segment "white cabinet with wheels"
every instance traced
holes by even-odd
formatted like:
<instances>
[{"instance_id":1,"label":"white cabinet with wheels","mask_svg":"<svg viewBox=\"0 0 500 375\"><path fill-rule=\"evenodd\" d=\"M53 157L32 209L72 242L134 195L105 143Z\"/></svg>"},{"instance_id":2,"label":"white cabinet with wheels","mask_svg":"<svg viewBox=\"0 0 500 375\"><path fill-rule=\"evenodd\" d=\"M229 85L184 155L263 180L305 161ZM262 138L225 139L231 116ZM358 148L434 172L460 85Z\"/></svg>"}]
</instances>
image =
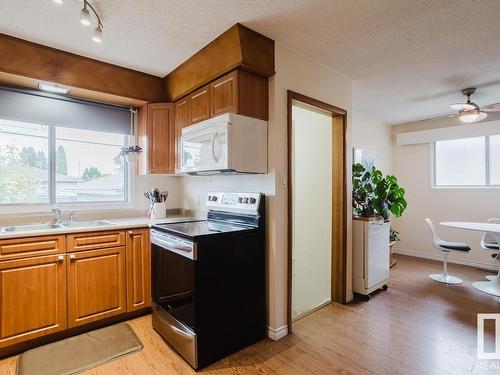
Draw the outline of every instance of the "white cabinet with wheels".
<instances>
[{"instance_id":1,"label":"white cabinet with wheels","mask_svg":"<svg viewBox=\"0 0 500 375\"><path fill-rule=\"evenodd\" d=\"M375 290L382 287L387 288L387 284L389 277L390 262L389 259L389 242L390 222L385 222L381 217L369 218L353 217L353 288L354 292L364 295L368 295Z\"/></svg>"}]
</instances>

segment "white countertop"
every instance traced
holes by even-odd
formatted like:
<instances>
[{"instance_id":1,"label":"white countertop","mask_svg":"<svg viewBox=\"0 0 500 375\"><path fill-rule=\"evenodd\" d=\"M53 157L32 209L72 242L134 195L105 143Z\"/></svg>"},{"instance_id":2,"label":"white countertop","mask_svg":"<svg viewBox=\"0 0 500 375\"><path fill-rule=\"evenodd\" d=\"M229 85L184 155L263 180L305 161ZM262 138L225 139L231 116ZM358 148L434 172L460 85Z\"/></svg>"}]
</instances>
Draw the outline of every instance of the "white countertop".
<instances>
[{"instance_id":1,"label":"white countertop","mask_svg":"<svg viewBox=\"0 0 500 375\"><path fill-rule=\"evenodd\" d=\"M150 227L151 225L158 224L180 222L202 220L206 217L187 215L178 215L171 215L163 219L135 218L111 219L98 219L101 221L106 221L112 223L109 225L83 226L58 228L24 231L0 232L0 240L5 239L38 236L73 233L124 229Z\"/></svg>"}]
</instances>

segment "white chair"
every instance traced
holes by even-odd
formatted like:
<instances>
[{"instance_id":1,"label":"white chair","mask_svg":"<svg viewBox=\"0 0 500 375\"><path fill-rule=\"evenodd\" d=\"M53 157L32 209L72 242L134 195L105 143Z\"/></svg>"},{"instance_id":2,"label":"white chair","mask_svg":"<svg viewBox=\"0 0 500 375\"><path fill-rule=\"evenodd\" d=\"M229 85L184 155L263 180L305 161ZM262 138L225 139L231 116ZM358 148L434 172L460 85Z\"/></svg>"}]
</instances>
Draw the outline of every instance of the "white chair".
<instances>
[{"instance_id":1,"label":"white chair","mask_svg":"<svg viewBox=\"0 0 500 375\"><path fill-rule=\"evenodd\" d=\"M443 270L443 274L430 274L429 278L435 281L447 284L460 284L464 281L457 277L449 275L447 271L447 267L448 253L451 251L456 251L467 252L472 249L466 244L457 242L452 242L444 241L438 238L436 231L432 222L428 217L425 220L429 227L431 231L434 247L444 253Z\"/></svg>"},{"instance_id":2,"label":"white chair","mask_svg":"<svg viewBox=\"0 0 500 375\"><path fill-rule=\"evenodd\" d=\"M500 251L500 247L495 237L492 233L488 232L486 232L483 236L480 245L483 249L489 250L494 252L491 256L495 259L500 260L498 257ZM500 219L496 218L491 218L486 221L489 223L500 223ZM496 277L496 275L492 275L490 276L486 276L485 278L491 281L492 280ZM499 301L500 303L500 298Z\"/></svg>"}]
</instances>

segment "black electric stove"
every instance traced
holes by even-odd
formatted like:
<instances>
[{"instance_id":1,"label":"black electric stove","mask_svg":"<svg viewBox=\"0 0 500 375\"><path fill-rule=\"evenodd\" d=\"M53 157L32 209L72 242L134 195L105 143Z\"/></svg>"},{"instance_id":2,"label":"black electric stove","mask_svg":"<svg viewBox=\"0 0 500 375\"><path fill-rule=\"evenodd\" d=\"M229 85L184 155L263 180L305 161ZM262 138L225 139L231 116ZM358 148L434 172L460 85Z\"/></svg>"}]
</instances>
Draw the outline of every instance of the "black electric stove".
<instances>
[{"instance_id":1,"label":"black electric stove","mask_svg":"<svg viewBox=\"0 0 500 375\"><path fill-rule=\"evenodd\" d=\"M266 333L265 268L265 206L264 195L257 193L209 193L207 200L207 220L155 225L151 229L152 263L153 327L193 368L200 369L265 337Z\"/></svg>"},{"instance_id":2,"label":"black electric stove","mask_svg":"<svg viewBox=\"0 0 500 375\"><path fill-rule=\"evenodd\" d=\"M250 230L255 229L252 227L227 224L223 222L205 220L203 221L195 221L153 225L153 229L163 232L181 236L185 238L194 240L202 236L233 232L245 230Z\"/></svg>"}]
</instances>

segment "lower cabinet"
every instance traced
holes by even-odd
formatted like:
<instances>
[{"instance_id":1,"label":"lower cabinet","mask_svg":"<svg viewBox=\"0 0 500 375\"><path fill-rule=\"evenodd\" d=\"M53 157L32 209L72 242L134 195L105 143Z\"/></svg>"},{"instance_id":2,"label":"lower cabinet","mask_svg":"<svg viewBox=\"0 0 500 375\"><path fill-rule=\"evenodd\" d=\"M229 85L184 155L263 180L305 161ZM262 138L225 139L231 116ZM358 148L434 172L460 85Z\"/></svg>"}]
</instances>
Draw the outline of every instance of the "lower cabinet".
<instances>
[{"instance_id":1,"label":"lower cabinet","mask_svg":"<svg viewBox=\"0 0 500 375\"><path fill-rule=\"evenodd\" d=\"M0 240L0 248L5 249L30 249L25 253L18 251L4 251L0 257L0 349L43 336L129 312L145 309L151 305L151 253L148 227L128 230L102 231L53 236L30 237L11 240ZM33 243L48 244L34 247ZM48 251L60 253L46 255ZM56 238L58 246L54 246Z\"/></svg>"},{"instance_id":2,"label":"lower cabinet","mask_svg":"<svg viewBox=\"0 0 500 375\"><path fill-rule=\"evenodd\" d=\"M52 255L0 262L0 349L17 343L67 329L66 317L66 255Z\"/></svg>"},{"instance_id":3,"label":"lower cabinet","mask_svg":"<svg viewBox=\"0 0 500 375\"><path fill-rule=\"evenodd\" d=\"M126 312L126 288L125 247L120 247L83 251L70 254L67 268L68 292L68 327L71 328Z\"/></svg>"},{"instance_id":4,"label":"lower cabinet","mask_svg":"<svg viewBox=\"0 0 500 375\"><path fill-rule=\"evenodd\" d=\"M151 306L151 249L150 244L149 229L134 229L127 232L126 246L127 250L126 258L127 276L127 311L133 311L145 308Z\"/></svg>"}]
</instances>

